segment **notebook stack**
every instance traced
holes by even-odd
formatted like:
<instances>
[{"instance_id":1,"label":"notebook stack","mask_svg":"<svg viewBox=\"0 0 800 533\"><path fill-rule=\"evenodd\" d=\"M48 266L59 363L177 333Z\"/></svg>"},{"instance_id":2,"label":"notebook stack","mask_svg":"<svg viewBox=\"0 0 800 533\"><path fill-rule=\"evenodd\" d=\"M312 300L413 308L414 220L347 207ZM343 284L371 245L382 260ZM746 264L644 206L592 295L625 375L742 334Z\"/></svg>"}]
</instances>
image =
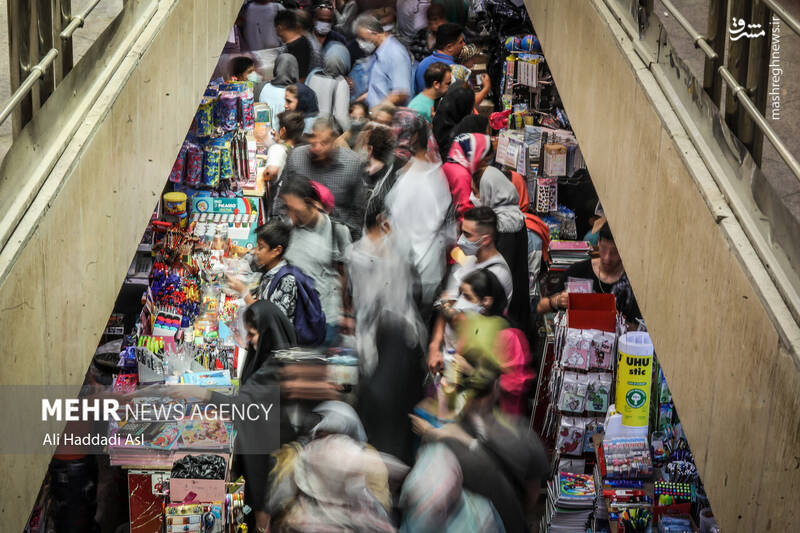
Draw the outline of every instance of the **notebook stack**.
<instances>
[{"instance_id":1,"label":"notebook stack","mask_svg":"<svg viewBox=\"0 0 800 533\"><path fill-rule=\"evenodd\" d=\"M559 472L555 478L548 483L548 500L545 518L547 527L545 531L554 532L581 532L586 531L588 522L594 508L595 500L595 486L593 476L585 474L577 474L566 472Z\"/></svg>"},{"instance_id":2,"label":"notebook stack","mask_svg":"<svg viewBox=\"0 0 800 533\"><path fill-rule=\"evenodd\" d=\"M589 259L591 247L586 241L570 241L554 240L550 242L549 251L552 262L551 269L560 270L565 270L573 264Z\"/></svg>"}]
</instances>

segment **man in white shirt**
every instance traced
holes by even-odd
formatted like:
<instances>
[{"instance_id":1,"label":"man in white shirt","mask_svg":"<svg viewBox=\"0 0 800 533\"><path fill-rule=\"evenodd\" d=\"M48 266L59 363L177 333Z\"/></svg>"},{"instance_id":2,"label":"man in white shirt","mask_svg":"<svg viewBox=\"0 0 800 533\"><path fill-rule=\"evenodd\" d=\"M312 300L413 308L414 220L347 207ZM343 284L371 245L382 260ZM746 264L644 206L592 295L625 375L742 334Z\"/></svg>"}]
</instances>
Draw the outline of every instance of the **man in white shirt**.
<instances>
[{"instance_id":1,"label":"man in white shirt","mask_svg":"<svg viewBox=\"0 0 800 533\"><path fill-rule=\"evenodd\" d=\"M497 232L497 217L493 210L487 207L476 207L465 212L461 235L458 240L458 246L467 257L461 265L455 267L451 273L445 290L440 299L451 303L457 298L462 280L473 271L487 269L495 275L503 287L508 302L510 302L513 291L512 276L506 261L494 245ZM442 345L444 341L445 321L441 314L436 319L428 354L428 367L434 373L443 369Z\"/></svg>"},{"instance_id":2,"label":"man in white shirt","mask_svg":"<svg viewBox=\"0 0 800 533\"><path fill-rule=\"evenodd\" d=\"M277 48L280 44L274 22L275 16L278 12L284 10L284 7L280 4L271 0L256 0L246 6L244 14L244 38L247 44L248 49L253 50L259 50Z\"/></svg>"}]
</instances>

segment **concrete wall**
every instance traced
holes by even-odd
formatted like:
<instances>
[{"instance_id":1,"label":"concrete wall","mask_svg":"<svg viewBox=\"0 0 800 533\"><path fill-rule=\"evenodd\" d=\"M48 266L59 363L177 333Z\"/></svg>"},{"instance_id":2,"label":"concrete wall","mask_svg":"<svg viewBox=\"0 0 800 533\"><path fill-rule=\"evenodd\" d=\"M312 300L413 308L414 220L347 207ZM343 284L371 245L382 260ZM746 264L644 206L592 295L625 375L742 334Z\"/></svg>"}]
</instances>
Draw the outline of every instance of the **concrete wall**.
<instances>
[{"instance_id":1,"label":"concrete wall","mask_svg":"<svg viewBox=\"0 0 800 533\"><path fill-rule=\"evenodd\" d=\"M527 7L602 202L666 375L714 510L723 532L794 531L800 519L800 509L794 504L800 485L800 372L794 358L780 343L779 337L752 285L765 279L758 272L758 262L718 190L647 69L632 52L629 40L615 26L601 0L526 0Z\"/></svg>"},{"instance_id":2,"label":"concrete wall","mask_svg":"<svg viewBox=\"0 0 800 533\"><path fill-rule=\"evenodd\" d=\"M63 384L80 385L137 246L240 6L242 0L160 0L157 9L85 118L3 252L3 280L0 289L0 331L4 331L0 384ZM4 531L22 531L51 457L41 454L0 456L0 522ZM25 178L24 167L20 167L18 179Z\"/></svg>"}]
</instances>

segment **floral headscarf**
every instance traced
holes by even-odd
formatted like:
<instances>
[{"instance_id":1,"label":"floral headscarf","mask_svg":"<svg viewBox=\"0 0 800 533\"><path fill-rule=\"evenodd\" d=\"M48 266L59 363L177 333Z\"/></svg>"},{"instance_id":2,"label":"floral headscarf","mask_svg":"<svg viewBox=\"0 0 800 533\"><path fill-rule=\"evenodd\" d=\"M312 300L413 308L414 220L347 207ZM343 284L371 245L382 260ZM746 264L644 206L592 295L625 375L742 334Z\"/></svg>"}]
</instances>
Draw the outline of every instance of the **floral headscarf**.
<instances>
[{"instance_id":1,"label":"floral headscarf","mask_svg":"<svg viewBox=\"0 0 800 533\"><path fill-rule=\"evenodd\" d=\"M471 176L477 171L481 162L491 150L491 140L489 136L484 134L462 134L455 137L453 141L447 158L447 162L455 163L464 167L469 171Z\"/></svg>"},{"instance_id":2,"label":"floral headscarf","mask_svg":"<svg viewBox=\"0 0 800 533\"><path fill-rule=\"evenodd\" d=\"M436 142L433 138L427 121L416 111L406 108L398 108L394 115L392 126L396 139L395 157L403 164L411 159L414 154L411 143L415 135L422 135L428 138L428 146L427 150L429 159L433 162L438 162L440 159Z\"/></svg>"}]
</instances>

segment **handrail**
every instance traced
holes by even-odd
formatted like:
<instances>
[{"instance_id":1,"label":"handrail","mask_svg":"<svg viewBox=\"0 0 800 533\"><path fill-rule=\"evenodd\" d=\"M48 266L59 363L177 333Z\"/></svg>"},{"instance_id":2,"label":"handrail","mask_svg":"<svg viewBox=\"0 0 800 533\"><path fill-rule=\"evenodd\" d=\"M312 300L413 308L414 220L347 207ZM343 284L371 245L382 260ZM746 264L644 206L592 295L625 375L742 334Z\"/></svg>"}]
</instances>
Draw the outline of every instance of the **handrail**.
<instances>
[{"instance_id":1,"label":"handrail","mask_svg":"<svg viewBox=\"0 0 800 533\"><path fill-rule=\"evenodd\" d=\"M99 4L101 0L93 0L84 10L81 14L73 17L72 18L67 26L60 34L60 39L69 39L76 30L84 25L86 18L95 8Z\"/></svg>"},{"instance_id":2,"label":"handrail","mask_svg":"<svg viewBox=\"0 0 800 533\"><path fill-rule=\"evenodd\" d=\"M770 141L778 153L792 172L797 180L800 181L800 164L769 124L747 94L747 90L739 84L731 73L724 65L720 65L717 70L723 80L733 92L733 96L740 102L761 131ZM705 39L677 9L670 0L661 0L665 7L694 41L695 46L699 47L710 60L718 59L718 55L708 44ZM786 12L772 0L761 0L771 9L778 8L783 12L774 11L790 26L794 24L793 28L800 36L800 27L797 27L797 22Z\"/></svg>"},{"instance_id":3,"label":"handrail","mask_svg":"<svg viewBox=\"0 0 800 533\"><path fill-rule=\"evenodd\" d=\"M0 112L0 126L4 123L17 107L30 92L36 82L40 80L59 54L58 48L51 48L39 62L30 69L30 73L10 97ZM97 6L101 0L92 0L81 14L73 16L67 26L60 34L60 38L63 40L69 39L77 29L83 26L87 17Z\"/></svg>"},{"instance_id":4,"label":"handrail","mask_svg":"<svg viewBox=\"0 0 800 533\"><path fill-rule=\"evenodd\" d=\"M741 103L758 126L762 133L768 137L771 143L793 173L800 181L800 163L791 153L767 122L765 118L760 112L747 95L747 90L736 81L731 73L725 68L721 66L717 69L723 79L730 87L733 92L733 96Z\"/></svg>"},{"instance_id":5,"label":"handrail","mask_svg":"<svg viewBox=\"0 0 800 533\"><path fill-rule=\"evenodd\" d=\"M32 88L35 82L39 80L43 75L45 71L52 63L58 55L58 49L52 48L39 63L32 67L30 73L17 90L13 94L0 113L0 125L8 118L19 103L25 98Z\"/></svg>"},{"instance_id":6,"label":"handrail","mask_svg":"<svg viewBox=\"0 0 800 533\"><path fill-rule=\"evenodd\" d=\"M776 14L781 19L798 35L800 35L800 23L780 5L773 0L761 0L764 4Z\"/></svg>"},{"instance_id":7,"label":"handrail","mask_svg":"<svg viewBox=\"0 0 800 533\"><path fill-rule=\"evenodd\" d=\"M714 51L708 43L705 36L699 33L683 15L672 3L671 0L661 0L664 5L670 13L682 27L691 37L695 46L701 49L710 60L715 60L719 58L718 54Z\"/></svg>"}]
</instances>

